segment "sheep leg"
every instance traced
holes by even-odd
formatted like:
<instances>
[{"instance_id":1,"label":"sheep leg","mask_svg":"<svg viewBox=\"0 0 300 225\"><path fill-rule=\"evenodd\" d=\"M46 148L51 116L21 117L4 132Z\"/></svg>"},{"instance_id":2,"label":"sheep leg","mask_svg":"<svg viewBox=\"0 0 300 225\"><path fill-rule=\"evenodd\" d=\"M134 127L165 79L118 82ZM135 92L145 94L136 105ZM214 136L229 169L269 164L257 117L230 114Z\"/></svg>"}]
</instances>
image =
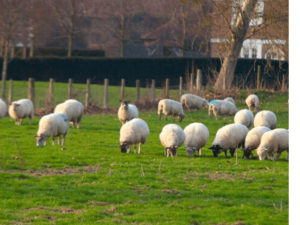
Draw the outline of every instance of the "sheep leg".
<instances>
[{"instance_id":1,"label":"sheep leg","mask_svg":"<svg viewBox=\"0 0 300 225\"><path fill-rule=\"evenodd\" d=\"M30 115L29 118L29 123L31 126L32 122L32 115Z\"/></svg>"},{"instance_id":2,"label":"sheep leg","mask_svg":"<svg viewBox=\"0 0 300 225\"><path fill-rule=\"evenodd\" d=\"M20 126L22 124L23 118L20 118L19 123Z\"/></svg>"},{"instance_id":3,"label":"sheep leg","mask_svg":"<svg viewBox=\"0 0 300 225\"><path fill-rule=\"evenodd\" d=\"M165 118L167 122L168 120L168 118L166 114Z\"/></svg>"},{"instance_id":4,"label":"sheep leg","mask_svg":"<svg viewBox=\"0 0 300 225\"><path fill-rule=\"evenodd\" d=\"M63 137L63 141L61 145L64 145L66 136L66 134L64 134Z\"/></svg>"},{"instance_id":5,"label":"sheep leg","mask_svg":"<svg viewBox=\"0 0 300 225\"><path fill-rule=\"evenodd\" d=\"M165 147L164 152L164 156L167 156L167 149Z\"/></svg>"},{"instance_id":6,"label":"sheep leg","mask_svg":"<svg viewBox=\"0 0 300 225\"><path fill-rule=\"evenodd\" d=\"M281 153L282 152L277 152L276 159L278 161L280 157Z\"/></svg>"},{"instance_id":7,"label":"sheep leg","mask_svg":"<svg viewBox=\"0 0 300 225\"><path fill-rule=\"evenodd\" d=\"M131 145L127 146L127 153L130 153L131 149Z\"/></svg>"},{"instance_id":8,"label":"sheep leg","mask_svg":"<svg viewBox=\"0 0 300 225\"><path fill-rule=\"evenodd\" d=\"M198 151L198 154L199 156L202 155L202 149L201 147Z\"/></svg>"},{"instance_id":9,"label":"sheep leg","mask_svg":"<svg viewBox=\"0 0 300 225\"><path fill-rule=\"evenodd\" d=\"M58 145L61 145L61 138L62 137L58 136Z\"/></svg>"},{"instance_id":10,"label":"sheep leg","mask_svg":"<svg viewBox=\"0 0 300 225\"><path fill-rule=\"evenodd\" d=\"M53 147L55 144L54 140L55 142L55 137L53 135L52 139L52 143Z\"/></svg>"},{"instance_id":11,"label":"sheep leg","mask_svg":"<svg viewBox=\"0 0 300 225\"><path fill-rule=\"evenodd\" d=\"M138 154L140 154L141 148L142 143L139 143L139 147Z\"/></svg>"},{"instance_id":12,"label":"sheep leg","mask_svg":"<svg viewBox=\"0 0 300 225\"><path fill-rule=\"evenodd\" d=\"M159 119L161 122L161 116L162 114L160 110L159 115Z\"/></svg>"},{"instance_id":13,"label":"sheep leg","mask_svg":"<svg viewBox=\"0 0 300 225\"><path fill-rule=\"evenodd\" d=\"M76 126L76 120L74 120L73 124L73 128L77 127Z\"/></svg>"},{"instance_id":14,"label":"sheep leg","mask_svg":"<svg viewBox=\"0 0 300 225\"><path fill-rule=\"evenodd\" d=\"M286 158L288 162L289 160L289 149L287 149L287 158Z\"/></svg>"},{"instance_id":15,"label":"sheep leg","mask_svg":"<svg viewBox=\"0 0 300 225\"><path fill-rule=\"evenodd\" d=\"M225 154L226 159L227 157L227 150L225 150L224 152Z\"/></svg>"},{"instance_id":16,"label":"sheep leg","mask_svg":"<svg viewBox=\"0 0 300 225\"><path fill-rule=\"evenodd\" d=\"M173 116L173 123L175 120L175 116Z\"/></svg>"},{"instance_id":17,"label":"sheep leg","mask_svg":"<svg viewBox=\"0 0 300 225\"><path fill-rule=\"evenodd\" d=\"M136 154L136 144L134 144L134 154Z\"/></svg>"},{"instance_id":18,"label":"sheep leg","mask_svg":"<svg viewBox=\"0 0 300 225\"><path fill-rule=\"evenodd\" d=\"M214 112L215 118L217 121L217 113Z\"/></svg>"}]
</instances>

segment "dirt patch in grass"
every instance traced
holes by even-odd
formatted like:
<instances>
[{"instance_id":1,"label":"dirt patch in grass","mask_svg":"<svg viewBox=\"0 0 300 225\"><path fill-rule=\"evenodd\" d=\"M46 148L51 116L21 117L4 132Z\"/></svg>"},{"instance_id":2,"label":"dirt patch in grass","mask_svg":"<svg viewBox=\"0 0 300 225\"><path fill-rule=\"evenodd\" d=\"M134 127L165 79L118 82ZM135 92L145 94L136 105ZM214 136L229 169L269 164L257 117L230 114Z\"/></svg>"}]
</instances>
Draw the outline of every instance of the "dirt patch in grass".
<instances>
[{"instance_id":1,"label":"dirt patch in grass","mask_svg":"<svg viewBox=\"0 0 300 225\"><path fill-rule=\"evenodd\" d=\"M81 214L84 212L81 210L76 210L69 207L61 207L57 209L52 208L48 207L39 206L36 208L23 209L22 211L41 211L39 210L49 211L57 213L65 214L70 213Z\"/></svg>"},{"instance_id":2,"label":"dirt patch in grass","mask_svg":"<svg viewBox=\"0 0 300 225\"><path fill-rule=\"evenodd\" d=\"M215 173L211 172L201 173L194 172L194 175L199 176L206 176L207 179L218 180L224 180L235 181L234 177L233 176L233 175L225 173L217 172L213 172Z\"/></svg>"}]
</instances>

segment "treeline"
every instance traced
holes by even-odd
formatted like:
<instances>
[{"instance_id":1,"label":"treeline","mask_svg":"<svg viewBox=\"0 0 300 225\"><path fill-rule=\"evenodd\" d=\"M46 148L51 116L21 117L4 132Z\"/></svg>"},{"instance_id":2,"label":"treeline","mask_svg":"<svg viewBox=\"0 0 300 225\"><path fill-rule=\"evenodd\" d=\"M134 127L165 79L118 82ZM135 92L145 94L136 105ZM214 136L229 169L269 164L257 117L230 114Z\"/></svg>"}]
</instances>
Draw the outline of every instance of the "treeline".
<instances>
[{"instance_id":1,"label":"treeline","mask_svg":"<svg viewBox=\"0 0 300 225\"><path fill-rule=\"evenodd\" d=\"M104 79L107 78L111 81L119 81L123 78L130 82L126 83L126 86L134 86L137 79L142 81L155 79L157 83L157 87L163 86L166 78L177 81L174 84L170 83L170 86L178 84L177 80L181 75L187 83L192 73L196 74L196 70L200 69L202 73L202 85L212 85L220 69L221 65L220 59L214 58L155 58L151 59L139 58L100 58L78 57L69 58L49 57L42 58L31 58L27 59L15 58L8 65L7 79L20 80L27 80L31 77L38 81L47 81L51 78L54 78L56 82L67 82L70 77L76 82L85 83L87 79L91 79L91 83L99 83L103 84ZM260 78L263 87L281 88L282 80L288 85L288 71L289 61L281 61L258 59L239 59L235 71L235 75L233 85L240 88L251 88L256 87L256 83L259 65L261 67ZM0 69L2 69L2 60L0 57Z\"/></svg>"}]
</instances>

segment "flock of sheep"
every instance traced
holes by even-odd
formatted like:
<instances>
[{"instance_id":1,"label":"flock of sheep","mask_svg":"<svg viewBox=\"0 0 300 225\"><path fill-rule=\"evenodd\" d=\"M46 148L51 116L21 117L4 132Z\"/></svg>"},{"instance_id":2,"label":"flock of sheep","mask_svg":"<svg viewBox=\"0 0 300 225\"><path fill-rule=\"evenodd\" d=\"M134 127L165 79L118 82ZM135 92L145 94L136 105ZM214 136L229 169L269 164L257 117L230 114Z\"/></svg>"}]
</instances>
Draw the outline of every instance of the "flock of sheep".
<instances>
[{"instance_id":1,"label":"flock of sheep","mask_svg":"<svg viewBox=\"0 0 300 225\"><path fill-rule=\"evenodd\" d=\"M183 109L184 104L189 110L207 107L209 116L213 113L216 120L219 116L234 116L234 123L223 126L217 132L211 147L210 147L215 157L223 151L227 158L227 150L233 156L236 149L242 146L243 153L243 158L253 157L252 150L256 151L259 159L264 160L267 155L269 159L274 160L275 153L277 153L276 159L278 160L282 152L286 150L288 161L289 143L289 131L282 128L276 128L277 118L275 114L268 110L259 111L259 98L254 94L249 95L245 101L249 109L238 110L235 105L235 101L230 97L223 100L213 100L209 102L205 99L193 94L185 94L181 96L180 102L169 99L160 100L158 104L158 114L160 120L163 113L167 121L169 116L173 116L173 122L177 116L179 121L182 121L185 116ZM44 116L40 119L38 131L36 136L37 142L37 146L46 145L46 141L48 137L52 137L52 144L54 144L55 137L58 137L58 145L64 145L66 136L68 133L70 123L75 127L79 128L84 111L84 105L77 100L71 99L56 106L54 112ZM164 126L159 136L161 143L164 147L164 155L174 157L177 155L177 149L184 143L187 156L192 156L197 151L201 156L201 149L208 142L209 136L209 129L202 123L195 122L186 126L184 130L176 124L169 124ZM134 145L134 151L136 154L136 144L139 144L139 148L138 153L140 153L141 145L146 143L147 138L150 132L147 123L143 120L139 118L138 108L127 101L120 100L121 104L118 111L118 118L122 124L120 131L120 144L121 152L125 152L129 153L132 145ZM9 115L15 120L16 125L21 125L24 118L28 117L31 123L34 111L34 107L32 103L29 99L21 99L10 104L8 111ZM7 109L6 103L0 98L0 119L6 115ZM253 108L257 113L254 118L251 108ZM248 128L254 125L254 128L248 131ZM61 135L63 139L61 142Z\"/></svg>"}]
</instances>

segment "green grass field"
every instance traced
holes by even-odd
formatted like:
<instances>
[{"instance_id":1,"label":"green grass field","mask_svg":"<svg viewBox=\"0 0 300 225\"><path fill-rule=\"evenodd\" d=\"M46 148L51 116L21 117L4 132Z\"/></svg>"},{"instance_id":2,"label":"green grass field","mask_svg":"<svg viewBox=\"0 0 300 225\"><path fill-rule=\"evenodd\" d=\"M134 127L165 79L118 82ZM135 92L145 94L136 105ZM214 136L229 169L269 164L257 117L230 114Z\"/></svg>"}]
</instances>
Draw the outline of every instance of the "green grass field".
<instances>
[{"instance_id":1,"label":"green grass field","mask_svg":"<svg viewBox=\"0 0 300 225\"><path fill-rule=\"evenodd\" d=\"M289 164L286 160L286 151L282 154L279 161L242 160L242 151L238 151L238 165L234 156L226 159L222 153L216 159L209 148L218 129L225 125L233 122L231 118L224 120L220 117L218 121L207 116L207 108L196 111L185 111L187 116L181 123L175 122L183 128L193 122L200 122L206 125L210 132L209 141L202 151L202 156L187 157L183 145L178 150L178 156L174 158L163 157L164 150L158 138L163 126L173 121L158 120L157 111L142 112L139 116L149 124L150 134L139 155L133 153L133 148L130 154L122 154L119 147L119 133L121 124L116 115L96 115L83 117L80 129L70 129L64 146L52 146L49 138L46 147L36 147L35 136L40 118L35 117L31 126L26 118L21 126L16 126L10 117L0 119L0 224L113 224L117 223L130 224L272 224L288 224L289 212ZM278 116L277 128L289 128L288 94L274 93L259 91L258 96L262 101L261 108L271 110ZM239 109L247 108L242 99L246 99L246 92L241 92L236 104ZM118 88L115 87L115 100L111 101L114 108L118 106ZM45 82L44 94L48 86ZM16 85L22 85L22 81ZM55 88L60 86L56 83Z\"/></svg>"}]
</instances>

